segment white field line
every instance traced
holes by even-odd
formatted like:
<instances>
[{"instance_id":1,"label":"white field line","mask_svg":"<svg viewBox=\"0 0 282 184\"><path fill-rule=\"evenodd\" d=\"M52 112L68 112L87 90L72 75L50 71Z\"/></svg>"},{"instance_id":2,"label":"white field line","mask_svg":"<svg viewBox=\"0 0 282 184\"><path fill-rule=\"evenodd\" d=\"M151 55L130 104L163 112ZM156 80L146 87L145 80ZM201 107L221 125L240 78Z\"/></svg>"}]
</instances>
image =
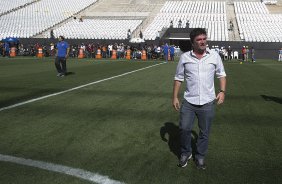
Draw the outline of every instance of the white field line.
<instances>
[{"instance_id":1,"label":"white field line","mask_svg":"<svg viewBox=\"0 0 282 184\"><path fill-rule=\"evenodd\" d=\"M127 75L140 71L157 66L163 64L165 64L165 62L157 64L142 68L128 72L122 74L107 78L96 81L83 85L79 86L66 90L59 92L44 96L36 98L19 103L12 105L0 108L0 112L6 110L14 108L20 106L37 101L51 97L59 95L65 93L69 92L82 88L95 84L99 83L113 79Z\"/></svg>"},{"instance_id":2,"label":"white field line","mask_svg":"<svg viewBox=\"0 0 282 184\"><path fill-rule=\"evenodd\" d=\"M85 170L73 168L61 165L45 162L28 159L6 155L4 155L0 154L0 161L13 163L17 164L22 165L39 168L41 169L50 171L64 174L79 178L85 180L86 180L100 184L123 184L123 182L116 181L111 179L107 176L103 176L96 173L93 173Z\"/></svg>"}]
</instances>

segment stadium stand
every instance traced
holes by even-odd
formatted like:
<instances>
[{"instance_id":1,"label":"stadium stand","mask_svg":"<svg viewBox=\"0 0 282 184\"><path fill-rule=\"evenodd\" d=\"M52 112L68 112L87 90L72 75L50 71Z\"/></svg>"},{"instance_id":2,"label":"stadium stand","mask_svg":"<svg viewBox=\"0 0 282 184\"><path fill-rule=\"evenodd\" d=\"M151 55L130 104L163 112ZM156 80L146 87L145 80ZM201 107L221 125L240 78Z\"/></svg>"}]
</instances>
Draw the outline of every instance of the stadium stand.
<instances>
[{"instance_id":1,"label":"stadium stand","mask_svg":"<svg viewBox=\"0 0 282 184\"><path fill-rule=\"evenodd\" d=\"M264 3L256 2L234 2L236 17L238 24L240 36L241 40L253 42L282 42L282 14L270 14L267 8Z\"/></svg>"},{"instance_id":2,"label":"stadium stand","mask_svg":"<svg viewBox=\"0 0 282 184\"><path fill-rule=\"evenodd\" d=\"M270 1L272 0L262 0L262 3L267 4L274 5L278 3L278 1L276 0Z\"/></svg>"},{"instance_id":3,"label":"stadium stand","mask_svg":"<svg viewBox=\"0 0 282 184\"><path fill-rule=\"evenodd\" d=\"M61 1L53 0L41 0L33 3L28 6L19 9L11 12L0 17L1 37L4 38L10 36L14 37L27 38L34 36L39 33L52 27L59 23L64 21L75 14L82 10L86 8L98 0L86 0L82 1L72 0L59 0Z\"/></svg>"},{"instance_id":4,"label":"stadium stand","mask_svg":"<svg viewBox=\"0 0 282 184\"><path fill-rule=\"evenodd\" d=\"M11 0L1 0L0 7L0 16L4 14L12 11L27 5L31 3L37 1L35 0L13 0L11 3Z\"/></svg>"},{"instance_id":5,"label":"stadium stand","mask_svg":"<svg viewBox=\"0 0 282 184\"><path fill-rule=\"evenodd\" d=\"M55 30L54 31L55 38L56 37L60 36L58 35L63 35L67 38L71 38L78 39L76 38L85 39L127 39L127 35L128 29L133 30L135 30L138 25L143 21L141 20L118 20L96 19L86 19L82 21L82 22L76 19L71 21ZM47 33L45 35L48 39L51 35Z\"/></svg>"},{"instance_id":6,"label":"stadium stand","mask_svg":"<svg viewBox=\"0 0 282 184\"><path fill-rule=\"evenodd\" d=\"M172 22L174 28L179 27L179 19L182 22L180 27L184 28L189 20L189 28L195 28L200 27L208 29L208 37L213 41L228 41L228 32L226 16L226 2L216 2L211 1L207 2L201 1L167 1L164 5L151 24L147 28L144 32L145 39L149 40L153 40L156 38L157 32L159 32L166 28L170 27Z\"/></svg>"}]
</instances>

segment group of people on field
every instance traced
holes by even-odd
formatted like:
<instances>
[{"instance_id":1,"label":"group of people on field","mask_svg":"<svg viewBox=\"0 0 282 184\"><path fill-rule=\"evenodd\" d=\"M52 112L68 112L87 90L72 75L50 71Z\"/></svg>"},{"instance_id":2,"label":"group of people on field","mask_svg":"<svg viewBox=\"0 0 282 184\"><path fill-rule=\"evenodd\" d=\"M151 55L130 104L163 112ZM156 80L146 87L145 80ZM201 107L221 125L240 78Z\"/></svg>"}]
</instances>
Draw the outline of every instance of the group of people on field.
<instances>
[{"instance_id":1,"label":"group of people on field","mask_svg":"<svg viewBox=\"0 0 282 184\"><path fill-rule=\"evenodd\" d=\"M248 60L251 59L251 62L255 62L255 49L253 47L249 48L248 46L243 46L241 51L242 57L242 61L246 62L250 61Z\"/></svg>"},{"instance_id":2,"label":"group of people on field","mask_svg":"<svg viewBox=\"0 0 282 184\"><path fill-rule=\"evenodd\" d=\"M115 50L117 55L117 59L125 59L127 51L130 51L130 57L133 59L141 59L142 52L145 50L146 54L146 57L148 60L153 59L158 60L165 59L169 52L171 60L174 60L174 55L179 53L180 49L174 45L169 45L169 48L167 50L166 44L161 45L151 44L150 45L144 44L143 45L139 44L127 45L122 43L104 44L95 43L91 42L93 43L69 44L70 51L68 56L72 58L77 58L81 52L84 58L96 58L97 52L101 53L101 58L111 58L114 50ZM41 48L44 57L55 56L57 44L51 43L47 45L43 44L36 43L34 44L26 44L28 45L19 44L16 48L16 56L37 56L39 48ZM10 49L9 44L4 43L0 43L0 55L5 56L10 56Z\"/></svg>"}]
</instances>

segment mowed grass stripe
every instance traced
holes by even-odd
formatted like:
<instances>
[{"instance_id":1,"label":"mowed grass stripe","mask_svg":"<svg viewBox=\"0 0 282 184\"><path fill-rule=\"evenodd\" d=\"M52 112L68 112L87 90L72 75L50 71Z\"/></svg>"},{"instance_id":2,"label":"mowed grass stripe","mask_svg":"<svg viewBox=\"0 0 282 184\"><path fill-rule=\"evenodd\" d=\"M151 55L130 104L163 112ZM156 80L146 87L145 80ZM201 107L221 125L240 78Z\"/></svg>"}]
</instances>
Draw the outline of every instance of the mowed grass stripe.
<instances>
[{"instance_id":1,"label":"mowed grass stripe","mask_svg":"<svg viewBox=\"0 0 282 184\"><path fill-rule=\"evenodd\" d=\"M165 63L159 63L161 64L157 64L150 66L142 68L128 72L118 75L107 78L82 85L66 90L56 93L55 93L48 95L37 98L32 99L24 102L19 103L9 106L1 108L0 107L0 112L5 110L13 108L30 103L40 100L55 96L59 95L76 90L92 85L102 82L106 81L120 77L134 73L140 71L154 67Z\"/></svg>"},{"instance_id":2,"label":"mowed grass stripe","mask_svg":"<svg viewBox=\"0 0 282 184\"><path fill-rule=\"evenodd\" d=\"M68 61L68 71L70 74L65 78L60 78L56 77L56 71L53 62L43 62L39 60L32 59L28 61L21 61L16 59L3 62L0 62L0 69L1 75L0 82L1 86L0 101L0 107L4 107L35 98L66 90L78 86L114 76L117 75L155 64L151 62L140 62L112 61L103 60L101 61L94 61L88 62L84 60L81 61L73 60Z\"/></svg>"},{"instance_id":3,"label":"mowed grass stripe","mask_svg":"<svg viewBox=\"0 0 282 184\"><path fill-rule=\"evenodd\" d=\"M212 128L212 137L210 149L214 154L213 156L218 163L218 165L222 164L227 165L222 168L218 167L219 171L226 174L233 169L235 175L240 174L239 167L245 172L242 179L234 177L233 183L281 183L281 178L276 170L281 170L281 166L277 163L281 163L280 155L281 151L281 125L282 120L281 116L282 112L281 106L282 100L281 92L282 86L272 81L278 81L282 76L282 65L276 62L264 61L261 60L256 63L245 63L241 65L234 65L230 66L226 63L228 86L225 104L217 109L217 115ZM268 100L262 96L269 96Z\"/></svg>"},{"instance_id":4,"label":"mowed grass stripe","mask_svg":"<svg viewBox=\"0 0 282 184\"><path fill-rule=\"evenodd\" d=\"M40 161L22 158L5 155L0 154L0 161L8 162L26 166L34 167L45 170L53 172L55 172L68 175L92 182L94 182L100 184L123 184L122 182L116 181L109 178L110 177L100 175L96 173L94 173L80 169L74 168L69 167L51 163L48 163Z\"/></svg>"},{"instance_id":5,"label":"mowed grass stripe","mask_svg":"<svg viewBox=\"0 0 282 184\"><path fill-rule=\"evenodd\" d=\"M63 136L59 138L54 135L54 129L50 127L52 127L54 122L56 126L62 123L67 123L66 127L70 126L70 128L76 131L79 130L69 124L78 125L85 125L83 119L85 118L80 118L81 117L86 115L84 114L80 114L83 116L81 116L76 117L76 114L79 114L79 112L72 112L69 108L68 101L70 102L74 101L79 104L74 104L76 105L80 104L83 106L84 101L89 101L89 98L85 99L86 100L81 100L79 91L76 91L74 95L70 94L66 94L61 97L57 97L44 102L38 102L34 104L30 104L24 107L18 109L14 109L13 111L4 113L5 115L9 114L13 114L12 116L15 118L14 121L9 118L7 118L11 120L8 120L10 125L10 128L14 127L16 129L12 132L16 134L16 136L8 141L8 146L10 142L11 141L15 140L19 140L18 145L21 145L25 147L23 142L27 140L29 140L31 144L29 145L37 145L35 138L36 139L42 139L38 137L41 137L47 141L48 142L42 143L44 144L38 143L40 144L44 147L45 147L43 150L39 149L35 146L34 148L31 148L36 151L27 157L27 158L31 158L34 157L33 154L40 156L39 160L46 160L44 155L52 154L50 151L54 149L52 145L47 145L44 143L51 144L55 144L59 146L58 152L64 146L56 143L58 143L58 141L63 139L63 143L66 139L62 138L65 136L69 137L65 134L68 134L68 130L60 130ZM67 121L61 121L60 118L62 116L64 117L65 112L69 114L71 119L68 119L63 118ZM34 134L36 132L32 132L34 133L27 131L32 127L32 131L41 132L39 136ZM26 137L28 139L19 138L24 135L33 137L32 140ZM109 82L112 86L114 83L119 84L118 81L121 79L118 79L117 82ZM89 86L83 90L84 92L84 90L93 89L91 88L93 87ZM2 148L1 154L2 152L9 150L3 147ZM18 152L21 154L25 154L25 151L21 150L23 151ZM75 136L76 134L72 132L69 133L73 134L69 136ZM55 163L60 163L59 158L57 159ZM95 96L95 94L91 93L91 92L87 94ZM48 109L46 105L44 104L49 104L50 108ZM99 86L95 87L92 88L97 89L99 89L100 84ZM26 126L30 128L26 129L21 125ZM145 73L141 72L141 76L145 74L146 76L146 71ZM151 69L156 73L157 69ZM3 115L2 119L4 123L5 119ZM52 140L48 139L52 137L56 139ZM55 115L56 114L57 118L53 119ZM74 117L76 120L70 120ZM20 123L16 126L14 123L18 124L16 122ZM95 163L91 162L93 165L97 165ZM81 108L77 108L81 110L84 108L82 107ZM43 128L42 125L48 127ZM31 147L27 146L26 148L28 149ZM65 97L69 100L64 100ZM47 120L46 117L51 117L51 119L47 118ZM74 157L80 156L80 154L79 154ZM64 112L59 112L61 111L59 110L63 110ZM87 124L92 122L88 121ZM66 128L60 127L64 129L67 128L63 125ZM81 119L81 120L76 119L76 118L77 118ZM95 145L93 148L96 149ZM46 133L50 135L48 135L44 134ZM82 95L83 98L85 96L83 95ZM131 64L133 63L129 63L127 64ZM109 88L106 90L110 90ZM59 122L58 124L55 122ZM90 136L90 140L92 139ZM70 160L74 160L74 158ZM74 163L76 164L76 160ZM34 112L34 115L30 115L33 114ZM15 126L12 125L13 123ZM13 147L16 148L17 146ZM93 104L90 105L93 106ZM92 111L91 108L90 111ZM93 116L90 117L93 118ZM92 120L95 121L95 119ZM53 158L52 155L51 158ZM101 162L101 160L98 161ZM52 113L54 112L55 114ZM31 118L33 119L28 119ZM56 129L59 127L55 128Z\"/></svg>"},{"instance_id":6,"label":"mowed grass stripe","mask_svg":"<svg viewBox=\"0 0 282 184\"><path fill-rule=\"evenodd\" d=\"M157 107L154 111L150 112L152 107L155 107L159 95L166 101L161 106L166 105L170 94L164 91L167 87L166 83L157 83L161 78L163 81L172 80L170 68L164 70L162 66L150 70L145 70L126 77L120 78L115 81L110 81L92 86L60 96L21 107L9 111L5 111L1 117L3 121L9 120L6 125L0 125L2 130L7 133L1 135L1 139L5 137L7 141L1 145L1 152L33 159L68 165L106 175L118 180L127 174L125 167L139 167L133 163L128 165L132 160L134 152L128 152L128 147L139 144L135 138L130 135L133 129L141 129L143 133L150 127L146 128L147 124L142 122L144 118L151 122L150 117L158 118L155 113L164 114L162 109ZM142 141L143 135L139 138L142 143L140 148L146 147ZM128 126L128 132L126 136L122 134ZM134 180L134 175L128 174L130 180ZM156 131L159 132L159 126L157 126ZM175 65L170 66L175 70ZM161 126L165 122L161 120ZM121 151L127 154L120 154ZM138 162L141 161L136 157ZM138 178L137 182L141 182ZM145 154L140 152L141 155Z\"/></svg>"}]
</instances>

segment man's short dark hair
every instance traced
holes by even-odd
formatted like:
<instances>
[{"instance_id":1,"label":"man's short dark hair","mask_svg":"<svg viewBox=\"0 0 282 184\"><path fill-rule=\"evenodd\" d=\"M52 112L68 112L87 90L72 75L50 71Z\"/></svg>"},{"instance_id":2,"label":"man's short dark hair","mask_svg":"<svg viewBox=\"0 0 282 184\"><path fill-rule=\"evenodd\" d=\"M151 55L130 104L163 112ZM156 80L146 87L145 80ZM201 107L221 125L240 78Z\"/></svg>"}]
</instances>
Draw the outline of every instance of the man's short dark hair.
<instances>
[{"instance_id":1,"label":"man's short dark hair","mask_svg":"<svg viewBox=\"0 0 282 184\"><path fill-rule=\"evenodd\" d=\"M62 36L58 36L63 40L66 39Z\"/></svg>"},{"instance_id":2,"label":"man's short dark hair","mask_svg":"<svg viewBox=\"0 0 282 184\"><path fill-rule=\"evenodd\" d=\"M190 34L190 39L191 43L193 43L196 36L197 37L199 35L203 35L201 34L207 35L207 33L205 29L201 28L196 28L192 30Z\"/></svg>"}]
</instances>

